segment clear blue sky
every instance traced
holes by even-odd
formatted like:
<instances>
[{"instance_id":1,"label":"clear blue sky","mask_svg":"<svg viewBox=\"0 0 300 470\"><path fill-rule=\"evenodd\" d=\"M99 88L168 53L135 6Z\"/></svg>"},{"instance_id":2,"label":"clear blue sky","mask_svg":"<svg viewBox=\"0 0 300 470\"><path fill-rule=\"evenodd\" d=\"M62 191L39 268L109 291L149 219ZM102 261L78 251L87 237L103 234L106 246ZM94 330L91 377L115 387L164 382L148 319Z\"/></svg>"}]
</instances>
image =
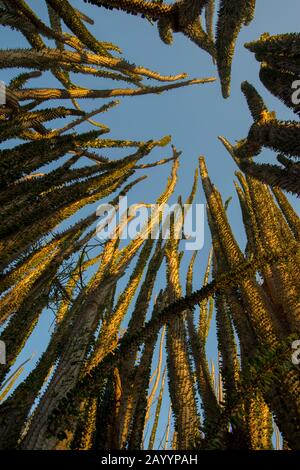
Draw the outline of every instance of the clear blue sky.
<instances>
[{"instance_id":1,"label":"clear blue sky","mask_svg":"<svg viewBox=\"0 0 300 470\"><path fill-rule=\"evenodd\" d=\"M237 168L217 139L217 135L223 135L233 142L246 136L252 121L244 98L240 90L240 85L243 80L247 80L256 86L263 96L270 109L274 109L280 119L296 119L295 115L263 87L259 80L259 65L252 54L243 47L243 43L257 39L264 31L272 34L299 31L300 5L298 0L257 0L255 18L251 25L243 29L239 37L233 64L231 95L228 100L224 100L221 95L219 82L185 88L165 93L159 96L152 95L122 99L122 104L102 117L104 123L112 129L111 137L138 140L156 139L170 133L173 137L173 142L182 153L176 197L180 194L185 198L190 190L199 155L205 155L210 177L222 194L223 198L233 197L228 213L235 234L242 247L245 240L239 205L233 185L234 173ZM146 20L117 11L111 11L86 4L81 0L72 0L72 4L86 13L95 20L95 25L89 28L99 40L114 42L120 46L128 60L166 74L175 74L181 72L187 72L191 78L217 76L216 69L209 56L181 35L174 35L175 40L172 46L164 45L159 38L156 27L152 25ZM147 170L149 178L131 192L129 200L133 202L145 201L153 203L164 187L170 169L170 165ZM25 359L33 350L37 352L35 361L44 348L53 316L46 311L19 359ZM194 288L198 288L201 284L206 261L210 246L210 237L206 226L205 246L198 256L195 272ZM1 30L1 39L2 47L28 47L21 35L6 28ZM102 80L80 77L77 82L103 88L117 85ZM155 151L143 162L152 161L171 155L170 148ZM41 16L45 16L44 2L32 0L28 2ZM46 86L55 82L46 73L43 79L32 82L33 86ZM208 354L215 358L215 338L213 327L208 346ZM268 161L276 156L268 151L264 151L263 155L259 157L260 161ZM12 75L12 70L2 71L1 79L7 82ZM189 251L183 262L183 280L191 253ZM84 109L94 109L99 104L85 101ZM158 277L157 289L165 282L163 270ZM197 203L205 202L202 189L197 192ZM166 398L164 402L165 416L169 405ZM160 426L158 435L160 439L164 427ZM120 288L124 287L124 281L120 281ZM296 199L290 198L296 206ZM85 208L81 215L89 211Z\"/></svg>"}]
</instances>

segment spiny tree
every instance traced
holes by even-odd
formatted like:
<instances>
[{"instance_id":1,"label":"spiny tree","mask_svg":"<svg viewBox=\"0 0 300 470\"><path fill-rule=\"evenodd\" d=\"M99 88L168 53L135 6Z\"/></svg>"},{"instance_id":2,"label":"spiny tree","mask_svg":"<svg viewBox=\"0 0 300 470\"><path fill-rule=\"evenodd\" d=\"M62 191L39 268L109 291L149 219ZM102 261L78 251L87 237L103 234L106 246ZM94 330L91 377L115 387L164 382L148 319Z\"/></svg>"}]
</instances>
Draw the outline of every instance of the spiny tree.
<instances>
[{"instance_id":1,"label":"spiny tree","mask_svg":"<svg viewBox=\"0 0 300 470\"><path fill-rule=\"evenodd\" d=\"M149 164L140 164L139 160L150 153L152 149L169 143L169 137L146 142L101 138L110 130L107 126L92 119L97 114L107 112L120 102L110 101L92 111L83 111L76 100L83 98L105 99L111 96L130 96L157 93L178 87L202 82L202 79L179 81L187 75L165 76L119 58L120 49L115 45L99 41L91 35L84 23L94 22L72 6L70 2L47 2L50 26L37 16L27 3L22 0L12 2L2 1L0 5L2 25L16 30L24 36L30 45L30 49L2 50L1 68L32 69L15 76L6 88L6 104L1 107L1 187L0 191L1 207L1 322L4 327L1 335L9 351L7 364L1 371L1 378L6 381L5 376L15 361L37 323L44 309L54 304L57 324L48 348L37 366L16 393L10 417L2 415L2 424L8 432L0 435L6 446L16 445L26 418L42 386L60 355L60 349L66 338L66 332L75 319L65 315L79 286L83 286L84 271L97 262L107 251L97 255L94 262L85 258L85 250L95 235L96 212L63 231L56 231L59 224L77 213L79 209L121 189L120 196L124 196L142 177L122 186L139 170L176 160L177 155ZM73 83L71 76L79 77L83 74L126 82L131 88L92 90ZM28 81L43 76L44 72L51 72L63 88L26 88ZM132 148L137 151L117 161L98 154L95 149ZM136 242L136 248L130 247L127 257L121 252L122 262L113 275L119 278L140 245ZM83 133L75 133L76 126L89 122L96 129ZM72 116L76 117L52 130L46 127L48 122L62 120ZM166 83L161 86L143 85L144 77ZM42 107L49 100L59 101L57 107ZM71 107L62 106L62 100L70 101ZM63 21L71 32L65 33L62 26ZM118 201L115 197L111 203L117 207ZM49 42L54 41L56 47L49 47ZM14 142L15 137L24 142Z\"/></svg>"},{"instance_id":2,"label":"spiny tree","mask_svg":"<svg viewBox=\"0 0 300 470\"><path fill-rule=\"evenodd\" d=\"M230 152L233 153L238 164L241 169L248 174L273 187L279 187L294 194L300 195L299 177L300 175L300 166L296 159L300 156L299 141L300 124L296 121L281 121L276 118L275 112L270 112L266 106L262 98L253 86L247 82L242 83L242 90L246 98L254 122L249 131L247 138L240 141L234 147L230 146ZM259 164L254 162L253 158L261 153L264 147L281 153L277 156L278 162L282 164L282 167L265 163Z\"/></svg>"},{"instance_id":3,"label":"spiny tree","mask_svg":"<svg viewBox=\"0 0 300 470\"><path fill-rule=\"evenodd\" d=\"M216 61L221 82L223 98L228 98L230 91L231 67L237 38L243 26L248 25L253 19L256 0L220 0L216 30L216 39L214 39L213 22L215 0L179 0L169 4L159 1L129 0L83 0L99 7L121 10L127 13L156 21L160 37L163 42L170 45L173 41L173 33L181 33L203 50L211 55ZM202 13L205 21L205 30L202 25L203 22ZM52 3L58 4L60 2L56 1Z\"/></svg>"},{"instance_id":4,"label":"spiny tree","mask_svg":"<svg viewBox=\"0 0 300 470\"><path fill-rule=\"evenodd\" d=\"M242 27L249 24L253 19L256 0L240 0L236 1L228 0L221 0L219 9L217 26L216 41L216 55L218 70L222 87L222 93L224 98L228 97L230 93L231 70L236 41L239 33Z\"/></svg>"},{"instance_id":5,"label":"spiny tree","mask_svg":"<svg viewBox=\"0 0 300 470\"><path fill-rule=\"evenodd\" d=\"M293 233L283 215L275 204L267 187L249 176L246 180L239 174L243 189L238 188L248 239L247 252L263 256L266 252L278 252L283 251L287 237L295 249L296 256L294 264L290 259L286 264L277 263L266 264L260 273L264 282L260 285L254 278L238 283L238 290L234 289L227 301L230 308L230 317L235 326L241 346L241 363L245 370L245 378L249 372L249 363L253 359L259 363L257 348L263 348L265 344L272 352L299 330L299 283L294 284L294 276L299 279L299 247ZM286 376L286 368L289 360L287 356L283 363L277 364L266 381L262 379L261 390L258 386L254 394L256 413L251 419L259 419L259 408L264 409L266 420L262 425L267 427L262 431L260 447L267 447L271 437L266 434L269 419L266 407L260 396L264 399L280 424L281 429L291 442L300 429L297 424L292 432L293 424L287 417L286 411L291 405L295 407L291 413L293 417L299 413L298 400L294 394L299 394L299 377L295 368L289 367L289 372ZM210 227L214 241L214 250L223 261L225 271L239 261L242 254L234 238L227 220L220 195L210 181L203 159L200 160L202 180L208 204ZM226 335L226 317L223 317L223 328L218 327L219 334L225 335L227 345L233 339L230 329ZM222 359L226 358L230 350L227 346L225 350L221 348ZM230 301L233 293L239 300L233 304ZM285 403L285 393L287 389L291 395ZM222 374L225 379L229 371L225 369ZM238 308L243 305L243 315L241 316ZM291 381L289 386L283 384L284 380ZM296 437L293 445L297 446L299 437ZM282 299L277 289L281 289ZM231 365L231 373L236 376ZM277 395L273 393L275 385ZM234 394L234 388L229 391ZM254 427L257 433L257 424ZM233 358L230 363L234 364ZM232 406L229 402L227 406ZM251 228L252 232L247 231Z\"/></svg>"},{"instance_id":6,"label":"spiny tree","mask_svg":"<svg viewBox=\"0 0 300 470\"><path fill-rule=\"evenodd\" d=\"M235 150L236 157L240 158L239 165L243 171L272 186L281 188L289 192L299 195L300 191L299 183L300 169L298 161L299 155L299 121L281 121L277 119L275 112L270 112L260 96L253 86L245 81L242 85L242 90L247 100L254 122L249 131L247 138L239 142ZM266 88L297 114L299 114L299 90L298 69L299 63L298 55L300 46L300 35L296 33L289 33L273 36L265 32L258 40L245 44L246 48L255 54L256 59L261 63L260 78ZM279 153L276 160L282 165L260 164L254 163L253 157L259 154L265 146Z\"/></svg>"},{"instance_id":7,"label":"spiny tree","mask_svg":"<svg viewBox=\"0 0 300 470\"><path fill-rule=\"evenodd\" d=\"M182 318L175 318L167 323L167 338L166 342L169 386L172 408L174 412L175 420L175 430L177 434L177 444L180 449L187 449L194 445L199 433L199 419L197 410L194 386L192 376L192 370L188 350L187 332L185 323ZM180 283L180 263L182 256L178 251L179 247L179 243L183 220L180 212L176 219L176 209L172 219L170 229L170 237L167 243L166 250L167 272L167 288L168 302L171 303L182 296L182 291ZM196 173L193 187L190 195L186 204L192 204L197 187L197 173ZM182 203L179 200L179 209Z\"/></svg>"},{"instance_id":8,"label":"spiny tree","mask_svg":"<svg viewBox=\"0 0 300 470\"><path fill-rule=\"evenodd\" d=\"M50 421L49 433L60 438L63 445L78 416L79 404L86 396L97 398L104 379L132 351L138 346L145 343L144 360L140 362L143 373L137 375L143 383L145 379L145 354L149 357L149 350L147 345L153 343L157 337L158 332L164 323L169 321L176 315L182 315L196 303L206 299L213 293L222 292L230 287L235 288L238 283L244 282L267 262L271 264L278 261L278 256L268 256L264 261L247 263L240 267L219 276L216 281L209 284L198 291L164 308L135 333L127 332L119 341L115 350L107 355L104 359L76 384L72 391L68 393L57 408L52 414ZM258 364L253 363L250 375L243 378L241 386L242 390L221 415L221 423L224 427L226 422L233 422L237 407L240 408L240 401L244 399L244 393L250 387L254 391L268 384L269 378L265 369L268 362L272 358L270 367L275 368L278 363L278 356L280 352L280 359L286 355L289 345L285 345L281 349L277 348L275 352L270 353L267 358L263 357ZM198 444L205 448L224 446L224 441L216 438L221 425L217 425L214 438ZM133 440L129 442L129 448L136 448ZM150 370L148 364L146 376L150 377ZM106 425L102 418L99 424ZM144 400L144 411L148 402ZM252 431L258 432L257 426ZM118 398L118 407L119 409L120 398ZM291 363L285 362L286 367ZM274 353L276 358L274 367ZM263 369L265 374L261 377ZM65 433L61 434L63 428ZM264 382L263 377L265 377L266 383ZM153 345L151 349L153 354ZM104 401L104 410L106 405Z\"/></svg>"},{"instance_id":9,"label":"spiny tree","mask_svg":"<svg viewBox=\"0 0 300 470\"><path fill-rule=\"evenodd\" d=\"M204 448L241 448L262 449L271 448L271 412L290 447L297 448L299 441L298 420L290 419L299 413L298 406L299 387L297 371L290 361L290 343L295 322L292 318L288 332L284 325L287 321L289 304L298 300L294 296L290 281L295 278L291 270L297 247L292 247L293 259L280 247L276 246L276 236L280 235L284 240L288 233L292 243L292 233L266 187L249 177L247 183L241 178L243 185L239 192L248 240L246 254L247 262L232 235L219 194L211 184L202 159L201 171L209 209L209 221L212 232L214 251L214 281L197 292L190 292L190 286L186 298L180 298L166 307L167 291L158 297L156 313L148 322L133 332L131 325L124 336L115 344L113 354L109 353L81 379L65 397L51 419L50 432L56 435L63 429L65 434L59 435L64 444L76 420L78 405L85 396L97 398L100 386L107 374L111 377L105 386L112 407L109 416L114 416L115 430L121 431L117 425L123 390L120 381L112 371L144 343L144 349L135 373L131 374L127 365L127 382L133 380L131 391L139 390L139 395L132 401L134 405L133 422L128 440L128 448L140 448L147 405L145 391L149 386L152 356L159 329L166 323L174 322L176 314L188 322L185 353L196 361L193 343L196 339L191 336L187 313L196 303L205 301L212 294L216 295L219 349L222 360L221 364L223 384L216 395L210 371L206 372L206 383L215 397L215 401L219 410L214 421L206 421L206 426L197 428L199 433L195 445ZM104 411L107 406L106 398L101 398L101 419L93 421L96 435L107 436ZM284 261L286 288L284 305L278 305L278 295L276 291L282 281L278 277ZM265 220L260 233L256 232L257 223L252 217L265 218L264 205L270 213L271 220ZM208 326L205 326L198 337L200 351L204 349ZM237 358L234 330L237 332L241 350L241 359ZM177 414L182 413L185 405L180 399L176 400ZM257 269L265 281L261 284L253 277ZM108 440L105 448L112 448L116 443ZM201 394L202 405L207 406L206 396ZM220 389L224 387L224 397L220 395ZM269 224L272 219L275 226L270 228ZM294 304L294 313L297 313L297 304ZM179 425L175 433L182 432ZM107 426L114 426L109 419ZM246 222L246 214L251 223ZM248 230L253 226L253 234ZM182 447L177 438L177 446ZM87 432L80 436L91 435ZM300 269L298 264L293 269ZM278 235L276 226L280 227ZM259 202L263 194L264 200ZM227 431L230 423L231 431ZM172 244L177 242L175 237Z\"/></svg>"},{"instance_id":10,"label":"spiny tree","mask_svg":"<svg viewBox=\"0 0 300 470\"><path fill-rule=\"evenodd\" d=\"M145 280L127 331L123 337L110 344L106 335L101 334L101 329L114 328L117 336L121 324L104 320L115 317L118 310L124 316L133 295L131 287L144 265L144 257L149 255L149 245L153 240L136 240L123 249L118 249L118 238L108 241L101 256L98 271L84 290L80 289L74 300L71 300L76 277L97 260L81 261L67 287L70 296L62 300L58 312L58 324L47 349L36 368L2 406L4 447L14 446L20 437L24 448L41 448L42 443L32 444L37 426L40 433L46 431L46 448L119 448L121 442L133 449L141 447L147 407L147 391L149 387L152 358L159 330L164 323L173 325L177 311L182 329L186 318L188 336L184 335L183 348L187 363L185 373L190 370L193 359L202 402L206 411L205 426L194 425L195 445L204 448L244 448L261 449L270 448L271 418L269 407L275 413L279 428L293 448L297 445L297 429L290 418L295 415L298 391L293 370L288 371L287 384L282 384L282 370L272 357L258 347L257 334L260 340L268 332L271 341L279 342L274 353L277 361L279 352L287 368L287 345L281 350L281 342L289 337L279 320L283 317L282 307L276 303L276 292L282 280L274 278L284 260L287 272L292 266L291 258L287 257L274 261L278 255L276 245L267 240L265 251L259 251L266 235L276 237L276 225L281 227L280 235L285 239L288 233L292 242L292 232L287 225L261 184L248 178L248 187L242 177L244 196L240 197L246 228L253 227L254 233L247 232L248 239L247 256L251 258L248 267L241 269L240 264L231 271L238 248L231 237L225 211L222 216L220 197L209 180L202 160L201 171L209 206L209 219L213 237L214 251L214 276L217 283L207 284L197 293L191 293L192 262L188 272L187 298L173 302L167 307L170 286L178 279L178 270L168 268L169 276L173 273L173 283L168 284L168 290L159 296L152 318L145 324L145 315L137 322L136 316L147 289L147 307L153 286L153 280L163 254L160 240L149 266ZM68 337L74 338L76 317L94 306L87 294L99 280L99 273L113 270L112 257L117 250L121 264L130 261L138 246L143 246L138 263L129 280L128 287L112 307L116 281L111 281L109 290L104 277L99 287L102 293L96 313L101 312L99 320L102 326L95 342L89 343L92 350L83 362L78 356L66 359L70 344ZM210 307L206 301L212 293L216 295L219 352L222 358L222 378L218 390L214 388L213 376L208 369L205 347L211 312ZM53 364L58 361L69 368L81 370L82 377L76 382L72 373L66 385L74 388L63 397L67 388L55 380L60 370L59 364L37 409L22 431L30 406L29 398L34 401L41 386L46 383ZM266 217L262 209L265 205L271 216L275 212L277 217L272 219L275 225L270 231L269 220L264 220L265 233L257 234L255 221L246 223L246 206L251 217ZM187 404L181 400L183 392L175 401L177 417L176 434L190 442L191 437L179 419ZM126 376L125 386L134 393L128 409L128 392L126 392L125 411L131 425L127 421L124 440L123 419L119 422L123 394L122 369ZM195 302L200 302L199 333L196 338L190 312ZM45 408L45 400L51 398L51 391L55 383L59 384L54 399L64 408ZM288 412L286 402L281 410L278 403L278 392L287 385L290 391L286 398L290 403ZM241 364L237 357L232 325L236 328L241 345ZM167 191L160 199L161 203L174 187L177 159ZM134 355L144 341L144 349L137 366L128 354ZM267 283L261 286L251 277L258 268ZM167 241L165 255L169 264L171 259L167 250L179 243L175 237ZM182 382L178 382L179 390L191 393L194 388L192 382L187 389ZM290 286L284 298L290 304L293 299ZM253 256L257 255L263 262L255 266ZM47 411L50 424L41 425ZM176 446L181 449L186 446L177 437ZM73 343L76 349L82 342L79 337ZM255 200L255 188L257 196L255 212L251 206ZM271 360L271 373L264 370ZM207 401L207 392L213 396L213 402ZM120 268L115 271L118 279L122 272ZM103 304L104 296L107 289L108 300ZM262 194L266 194L263 203L259 203ZM224 386L225 397L219 394ZM178 356L178 350L169 353ZM209 262L205 282L208 280ZM293 214L289 206L290 220ZM256 321L260 310L262 316ZM262 322L265 315L269 321ZM274 284L271 294L272 282L270 271ZM178 227L183 223L179 218ZM172 254L175 261L178 255ZM276 393L272 390L275 383ZM195 184L191 194L195 193ZM24 395L27 388L25 404ZM229 423L232 430L228 432Z\"/></svg>"},{"instance_id":11,"label":"spiny tree","mask_svg":"<svg viewBox=\"0 0 300 470\"><path fill-rule=\"evenodd\" d=\"M293 102L293 94L297 83L293 85L294 82L298 80L298 70L299 60L298 56L299 52L300 36L298 33L288 33L272 36L265 32L258 40L245 44L245 48L254 53L256 58L261 64L260 76L263 83L270 92L280 99L297 113L297 103Z\"/></svg>"},{"instance_id":12,"label":"spiny tree","mask_svg":"<svg viewBox=\"0 0 300 470\"><path fill-rule=\"evenodd\" d=\"M1 150L1 175L4 179L1 199L4 203L2 215L6 222L1 231L2 243L6 248L3 254L3 269L33 243L83 206L109 194L117 189L131 176L139 159L146 155L159 143L152 141L147 143L98 138L109 130L106 125L90 120L95 115L107 111L119 102L112 101L90 112L83 112L76 100L83 98L106 98L110 96L158 93L169 89L170 82L162 87L143 86L142 77L171 82L184 78L185 74L174 76L164 76L143 67L139 67L112 55L111 51L120 51L115 46L99 42L88 32L80 15L67 1L63 3L63 14L48 2L51 28L38 18L24 1L1 2L1 12L4 18L3 24L14 28L23 33L31 45L31 49L2 51L1 68L30 68L35 71L16 76L6 89L7 103L1 109L0 140L4 142L17 137L30 142ZM70 73L94 75L131 83L135 87L126 89L92 90L75 85L70 79ZM127 160L110 161L94 153L91 148L137 147L137 153ZM26 82L41 75L45 71L50 71L65 86L61 89L25 88ZM35 110L36 106L49 100L69 99L72 104L71 108L61 106ZM74 115L80 117L55 130L47 130L44 123ZM88 121L100 130L79 134L61 135ZM41 173L43 166L60 161L60 167L46 174ZM56 42L56 48L49 48L43 41L43 36ZM62 20L76 36L61 32ZM80 161L86 157L93 161L94 165L83 166ZM173 83L174 87L201 82L192 81ZM21 238L19 233L24 223L28 227ZM62 164L60 158L72 153L68 160ZM71 168L76 163L81 167L76 169ZM17 212L22 212L22 223ZM22 101L29 101L28 105L22 105ZM161 140L161 144L166 144L168 140ZM14 19L13 24L6 19Z\"/></svg>"}]
</instances>

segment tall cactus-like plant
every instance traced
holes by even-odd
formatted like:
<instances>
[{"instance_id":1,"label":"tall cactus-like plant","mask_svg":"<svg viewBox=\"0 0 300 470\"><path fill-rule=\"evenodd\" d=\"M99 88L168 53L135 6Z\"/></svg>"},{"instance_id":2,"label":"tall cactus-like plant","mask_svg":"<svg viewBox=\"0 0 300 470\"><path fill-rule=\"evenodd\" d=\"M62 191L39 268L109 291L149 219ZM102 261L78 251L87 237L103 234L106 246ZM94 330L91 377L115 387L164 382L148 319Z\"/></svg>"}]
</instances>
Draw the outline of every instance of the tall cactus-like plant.
<instances>
[{"instance_id":1,"label":"tall cactus-like plant","mask_svg":"<svg viewBox=\"0 0 300 470\"><path fill-rule=\"evenodd\" d=\"M249 24L254 16L256 0L241 0L233 2L232 0L221 0L218 13L216 32L216 39L214 39L213 26L214 1L208 0L182 0L176 1L170 5L164 2L136 1L96 0L87 0L90 4L111 9L115 8L130 14L139 15L157 21L158 32L162 41L167 44L173 44L173 33L181 33L202 49L210 54L216 60L224 98L228 97L230 93L231 69L234 52L237 38L243 26ZM202 13L204 13L206 28L206 32L202 26Z\"/></svg>"},{"instance_id":2,"label":"tall cactus-like plant","mask_svg":"<svg viewBox=\"0 0 300 470\"><path fill-rule=\"evenodd\" d=\"M255 0L240 0L233 2L230 0L221 0L218 15L216 42L216 53L218 70L222 87L222 93L224 98L228 97L230 93L230 88L231 70L236 41L239 33L243 25L250 23L253 17L255 8Z\"/></svg>"},{"instance_id":3,"label":"tall cactus-like plant","mask_svg":"<svg viewBox=\"0 0 300 470\"><path fill-rule=\"evenodd\" d=\"M255 343L269 342L269 347L274 348L279 341L287 338L290 333L289 331L284 333L282 329L278 329L277 317L278 313L277 308L272 301L270 296L267 296L261 286L257 285L256 280L250 279L244 284L239 282L239 290L245 305L250 328L247 333L248 328L245 323L242 330L240 322L236 324L241 343L249 334L253 334L254 348L252 351L247 351L249 358L255 351ZM205 164L203 159L200 160L202 180L208 203L210 214L209 220L211 231L216 234L217 239L222 249L221 253L226 264L234 263L234 259L238 259L241 253L234 239L226 218L221 199L219 194L210 181ZM283 409L273 394L273 390L266 387L261 391L267 403L275 412L284 432L290 435L289 439L293 440L291 433L290 422L285 421ZM274 374L273 379L278 388L278 394L285 396L285 388L280 386L279 380L289 380L293 376L294 387L287 386L292 396L298 388L295 369L290 371L291 376L287 378L283 369L279 367ZM265 249L269 251L273 249L276 235L275 227L269 231L270 238L265 240ZM259 201L256 200L256 216L263 216L264 212L263 204L262 197L263 192L259 192ZM295 301L293 291L289 288L285 292L287 302ZM292 277L288 266L285 266L285 279L291 281ZM292 415L297 414L298 400L293 397L292 401L295 407ZM271 196L265 193L264 200L264 204L268 204ZM271 266L275 276L276 270L280 270L280 264ZM297 318L297 300L292 309L293 313ZM291 331L295 332L296 323L291 323ZM266 445L266 441L264 437L261 445ZM287 322L288 313L286 312L284 316ZM299 292L298 284L294 289ZM258 315L261 316L259 320L254 318ZM296 425L294 433L298 433ZM262 219L259 226L263 227ZM263 337L259 335L264 331ZM283 243L283 239L281 239L281 247ZM287 404L284 406L291 406Z\"/></svg>"}]
</instances>

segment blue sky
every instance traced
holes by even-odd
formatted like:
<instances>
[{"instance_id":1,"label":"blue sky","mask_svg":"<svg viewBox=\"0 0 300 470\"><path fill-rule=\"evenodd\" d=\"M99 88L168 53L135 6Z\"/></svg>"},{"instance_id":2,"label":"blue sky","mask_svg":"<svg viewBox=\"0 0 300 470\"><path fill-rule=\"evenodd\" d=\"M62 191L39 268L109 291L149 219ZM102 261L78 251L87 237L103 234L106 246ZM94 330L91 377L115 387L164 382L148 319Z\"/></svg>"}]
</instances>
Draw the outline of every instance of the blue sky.
<instances>
[{"instance_id":1,"label":"blue sky","mask_svg":"<svg viewBox=\"0 0 300 470\"><path fill-rule=\"evenodd\" d=\"M232 142L246 136L252 121L246 102L240 90L241 81L247 80L254 85L262 95L269 108L276 111L279 119L296 119L295 115L263 87L259 80L259 65L252 54L243 47L243 43L257 39L264 32L275 34L299 30L300 7L299 0L257 0L255 19L249 26L243 29L239 37L233 64L231 94L230 99L224 100L221 95L219 82L178 89L158 96L152 95L122 99L122 104L100 118L112 130L108 137L138 140L158 139L164 135L172 134L172 142L182 154L175 200L179 194L186 198L190 190L199 155L205 155L210 176L225 199L233 195L228 214L237 240L243 248L245 239L239 206L233 184L234 172L238 169L216 137L222 134ZM81 0L72 0L72 4L83 11L95 20L95 25L88 27L98 39L113 42L120 46L128 60L166 74L188 73L191 78L217 76L216 69L209 56L180 34L174 35L174 43L171 47L163 44L159 38L156 26L140 18L116 11L111 11L86 4ZM129 202L154 202L164 187L170 168L170 164L147 170L148 179L130 193ZM46 312L20 357L20 362L34 350L36 361L45 346L48 330L53 318L52 313ZM197 258L194 283L195 288L200 288L210 245L210 236L206 225L204 246ZM21 35L6 28L0 31L2 47L28 47ZM87 86L106 88L117 86L101 79L80 77L77 82ZM169 147L154 151L143 163L172 155ZM41 16L45 15L44 1L32 0L28 2ZM43 78L32 82L32 86L46 86L54 83L48 73ZM215 357L215 337L213 327L208 346L208 355ZM269 161L276 158L272 152L264 151L259 161ZM12 75L12 70L3 70L0 79L7 82ZM83 109L93 109L102 104L102 103L86 101ZM183 261L183 280L191 253L189 251ZM202 188L197 191L197 203L205 203ZM163 270L160 271L156 288L163 284L165 279ZM166 416L169 402L165 396L163 404ZM299 210L299 204L295 198L289 198ZM158 434L158 442L164 429L161 424ZM120 289L124 287L125 281L121 280ZM85 208L80 215L91 211ZM86 130L85 124L79 130ZM35 362L31 361L28 370ZM117 150L113 155L119 155Z\"/></svg>"}]
</instances>

